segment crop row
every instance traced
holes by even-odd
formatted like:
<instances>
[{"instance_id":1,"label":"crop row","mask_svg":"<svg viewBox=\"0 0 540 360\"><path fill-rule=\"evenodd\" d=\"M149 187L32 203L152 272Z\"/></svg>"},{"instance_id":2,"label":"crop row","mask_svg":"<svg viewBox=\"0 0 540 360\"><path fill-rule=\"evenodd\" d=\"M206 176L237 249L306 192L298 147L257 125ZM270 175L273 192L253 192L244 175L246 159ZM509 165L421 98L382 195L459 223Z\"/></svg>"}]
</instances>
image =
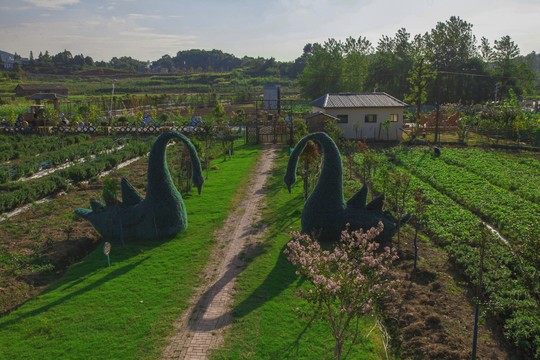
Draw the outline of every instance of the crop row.
<instances>
[{"instance_id":1,"label":"crop row","mask_svg":"<svg viewBox=\"0 0 540 360\"><path fill-rule=\"evenodd\" d=\"M480 245L485 237L486 255L484 266L483 287L487 300L488 311L504 320L505 336L519 348L530 354L540 355L540 324L537 320L540 315L540 309L525 286L519 269L515 267L516 259L504 242L491 232L481 232L480 227L484 224L480 218L426 182L411 174L411 190L421 189L424 203L424 211L419 213L412 199L408 201L407 208L432 238L442 244L456 264L473 284L477 281L479 274ZM400 168L381 157L385 166L393 170L407 171ZM381 192L383 188L382 183L375 178L374 186L376 191ZM357 156L356 161L360 161L362 156ZM354 187L359 188L362 184L358 184Z\"/></svg>"},{"instance_id":2,"label":"crop row","mask_svg":"<svg viewBox=\"0 0 540 360\"><path fill-rule=\"evenodd\" d=\"M432 156L421 150L405 148L395 148L388 152L399 164L418 177L496 227L502 234L518 243L524 238L528 238L532 230L540 227L540 205L526 200L509 191L492 184L482 176L469 171L465 168L448 164L438 158Z\"/></svg>"},{"instance_id":3,"label":"crop row","mask_svg":"<svg viewBox=\"0 0 540 360\"><path fill-rule=\"evenodd\" d=\"M86 162L82 163L76 164L53 175L46 176L38 181L28 184L24 183L9 185L10 192L0 194L0 213L12 210L19 206L32 202L44 197L55 194L65 189L69 181L78 182L88 180L104 172L129 159L148 153L153 142L151 138L149 141L131 141L121 149L111 153L101 154Z\"/></svg>"},{"instance_id":4,"label":"crop row","mask_svg":"<svg viewBox=\"0 0 540 360\"><path fill-rule=\"evenodd\" d=\"M464 167L469 171L483 177L493 184L503 188L514 192L525 199L540 204L540 163L532 158L525 157L517 159L501 156L501 152L495 152L478 149L445 149L441 155L441 159L449 164Z\"/></svg>"},{"instance_id":5,"label":"crop row","mask_svg":"<svg viewBox=\"0 0 540 360\"><path fill-rule=\"evenodd\" d=\"M81 143L65 148L29 158L13 166L0 166L0 185L9 181L15 181L21 178L30 176L41 170L50 168L64 164L68 162L73 162L92 155L98 154L106 150L110 150L124 142L123 138L115 141L114 139L105 137L107 138L101 138L93 142L89 142Z\"/></svg>"},{"instance_id":6,"label":"crop row","mask_svg":"<svg viewBox=\"0 0 540 360\"><path fill-rule=\"evenodd\" d=\"M34 156L37 154L58 150L67 146L88 141L89 141L91 135L85 134L79 134L75 136L56 135L44 137L36 135L22 136L24 135L13 135L15 136L5 135L0 135L0 161L2 162L19 159L23 159Z\"/></svg>"}]
</instances>

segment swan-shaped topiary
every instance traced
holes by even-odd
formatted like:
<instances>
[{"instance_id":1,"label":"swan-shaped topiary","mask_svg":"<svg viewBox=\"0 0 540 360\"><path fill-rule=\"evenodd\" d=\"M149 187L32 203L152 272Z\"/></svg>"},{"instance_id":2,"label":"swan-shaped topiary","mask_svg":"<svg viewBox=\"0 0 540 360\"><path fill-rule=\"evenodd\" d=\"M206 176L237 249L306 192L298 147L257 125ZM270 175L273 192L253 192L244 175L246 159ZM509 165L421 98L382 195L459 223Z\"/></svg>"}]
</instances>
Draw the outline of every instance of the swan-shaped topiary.
<instances>
[{"instance_id":1,"label":"swan-shaped topiary","mask_svg":"<svg viewBox=\"0 0 540 360\"><path fill-rule=\"evenodd\" d=\"M385 196L379 196L366 205L368 190L366 185L345 203L343 193L342 161L338 148L332 139L325 133L311 133L299 141L290 156L284 181L290 193L292 185L296 182L296 170L299 156L309 140L314 140L321 144L323 152L323 166L317 184L305 203L302 213L301 220L302 232L317 237L319 241L333 242L339 240L342 231L348 227L350 231L361 229L366 231L382 222L384 227L383 232L378 236L377 241L389 241L398 229L398 221L387 212L382 211ZM408 214L402 218L401 225L405 224L409 218Z\"/></svg>"},{"instance_id":2,"label":"swan-shaped topiary","mask_svg":"<svg viewBox=\"0 0 540 360\"><path fill-rule=\"evenodd\" d=\"M90 200L92 210L79 208L75 210L76 214L91 222L95 229L106 239L120 239L122 232L125 239L150 240L173 236L187 228L188 224L186 209L181 195L174 185L167 166L166 155L167 142L172 139L177 139L183 142L189 152L192 168L192 180L200 194L204 180L200 162L195 149L187 137L175 131L169 131L160 135L154 143L151 149L148 162L146 198L142 197L139 193L126 179L122 179L121 184L122 201L116 206L107 206L96 200Z\"/></svg>"}]
</instances>

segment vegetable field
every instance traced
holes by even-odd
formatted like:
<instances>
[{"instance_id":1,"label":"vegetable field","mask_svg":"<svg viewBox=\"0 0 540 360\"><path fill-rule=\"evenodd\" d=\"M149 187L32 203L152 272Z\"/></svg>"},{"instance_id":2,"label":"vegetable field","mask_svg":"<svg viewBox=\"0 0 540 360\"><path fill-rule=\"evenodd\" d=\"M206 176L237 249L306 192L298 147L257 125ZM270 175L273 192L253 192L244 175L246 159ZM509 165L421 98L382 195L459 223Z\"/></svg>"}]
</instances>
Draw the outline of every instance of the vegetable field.
<instances>
[{"instance_id":1,"label":"vegetable field","mask_svg":"<svg viewBox=\"0 0 540 360\"><path fill-rule=\"evenodd\" d=\"M125 138L114 139L110 138L92 138L87 135L80 135L73 137L62 136L64 135L44 137L32 136L28 137L22 136L12 137L6 135L2 136L0 171L0 212L7 212L17 207L57 193L66 189L69 183L86 181L128 160L145 154L149 151L152 141L132 140ZM43 176L31 178L37 172L43 172Z\"/></svg>"},{"instance_id":2,"label":"vegetable field","mask_svg":"<svg viewBox=\"0 0 540 360\"><path fill-rule=\"evenodd\" d=\"M481 246L485 247L485 257L483 264L482 294L477 300L486 312L496 317L503 324L505 337L520 350L536 357L540 356L540 286L539 282L540 238L540 207L539 203L540 163L535 153L515 153L474 149L442 149L441 157L435 157L431 148L410 148L396 147L379 153L380 167L405 172L411 176L411 192L422 190L423 211L418 211L419 205L412 201L412 195L406 207L413 213L419 225L446 250L457 267L474 286L479 284ZM379 192L388 192L383 176L374 175L374 188ZM359 154L356 158L357 163L362 163L363 156ZM487 225L503 236L487 230Z\"/></svg>"}]
</instances>

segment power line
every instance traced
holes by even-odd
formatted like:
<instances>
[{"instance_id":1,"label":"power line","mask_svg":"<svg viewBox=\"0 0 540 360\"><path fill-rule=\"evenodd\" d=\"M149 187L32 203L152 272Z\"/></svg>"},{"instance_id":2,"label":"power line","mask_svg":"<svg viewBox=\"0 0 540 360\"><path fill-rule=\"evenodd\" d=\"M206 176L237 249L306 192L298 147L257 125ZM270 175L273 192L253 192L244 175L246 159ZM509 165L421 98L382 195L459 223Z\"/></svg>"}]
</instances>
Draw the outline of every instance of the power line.
<instances>
[{"instance_id":1,"label":"power line","mask_svg":"<svg viewBox=\"0 0 540 360\"><path fill-rule=\"evenodd\" d=\"M447 71L441 70L443 71L438 71L439 74L461 75L463 75L475 77L479 77L498 78L514 79L519 80L529 80L529 78L524 78L513 76L496 75L484 74L471 73L457 72ZM530 79L532 80L540 80L540 78L536 77L532 78Z\"/></svg>"}]
</instances>

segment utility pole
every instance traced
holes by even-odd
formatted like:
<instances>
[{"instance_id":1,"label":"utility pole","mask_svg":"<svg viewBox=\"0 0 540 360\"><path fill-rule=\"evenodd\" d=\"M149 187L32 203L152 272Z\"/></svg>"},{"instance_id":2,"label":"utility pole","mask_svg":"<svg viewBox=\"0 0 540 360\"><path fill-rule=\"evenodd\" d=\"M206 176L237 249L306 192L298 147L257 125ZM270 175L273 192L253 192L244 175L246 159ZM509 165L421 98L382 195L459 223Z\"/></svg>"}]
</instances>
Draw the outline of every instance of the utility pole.
<instances>
[{"instance_id":1,"label":"utility pole","mask_svg":"<svg viewBox=\"0 0 540 360\"><path fill-rule=\"evenodd\" d=\"M113 79L112 82L112 89L111 98L110 109L110 113L109 126L112 126L112 121L113 117L112 113L113 109L113 102L115 86L116 79Z\"/></svg>"}]
</instances>

